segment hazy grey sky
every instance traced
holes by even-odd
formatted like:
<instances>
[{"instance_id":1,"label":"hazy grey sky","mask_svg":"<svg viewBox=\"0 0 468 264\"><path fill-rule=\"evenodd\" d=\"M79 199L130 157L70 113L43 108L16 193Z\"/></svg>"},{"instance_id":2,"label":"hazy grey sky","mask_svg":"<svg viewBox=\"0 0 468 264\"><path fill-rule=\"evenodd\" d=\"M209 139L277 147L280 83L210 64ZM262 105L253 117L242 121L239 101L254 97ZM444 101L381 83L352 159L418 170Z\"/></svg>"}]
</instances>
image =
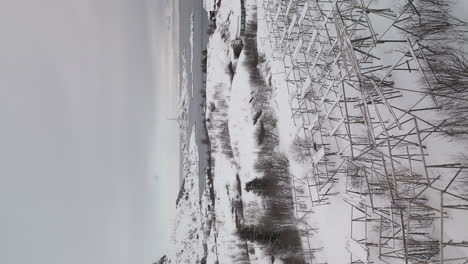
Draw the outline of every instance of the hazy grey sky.
<instances>
[{"instance_id":1,"label":"hazy grey sky","mask_svg":"<svg viewBox=\"0 0 468 264\"><path fill-rule=\"evenodd\" d=\"M168 228L168 214L172 214L178 178L178 153L174 146L177 140L175 125L165 123L166 110L175 102L173 94L175 70L170 71L171 49L170 34L167 30L165 3L176 1L146 0L26 0L3 2L0 12L0 263L17 264L29 263L44 264L110 264L149 263L157 257L161 248L167 246Z\"/></svg>"}]
</instances>

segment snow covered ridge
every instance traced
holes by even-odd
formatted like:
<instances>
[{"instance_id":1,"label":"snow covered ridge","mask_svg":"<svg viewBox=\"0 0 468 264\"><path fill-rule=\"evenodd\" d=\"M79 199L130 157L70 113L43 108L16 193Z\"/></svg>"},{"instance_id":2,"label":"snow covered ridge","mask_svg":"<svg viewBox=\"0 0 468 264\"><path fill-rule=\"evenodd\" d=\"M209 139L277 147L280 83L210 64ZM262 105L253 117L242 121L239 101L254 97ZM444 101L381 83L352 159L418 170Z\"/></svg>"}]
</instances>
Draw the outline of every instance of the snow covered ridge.
<instances>
[{"instance_id":1,"label":"snow covered ridge","mask_svg":"<svg viewBox=\"0 0 468 264\"><path fill-rule=\"evenodd\" d=\"M186 129L187 121L188 116L187 115L190 100L189 96L187 92L188 79L187 66L185 55L185 49L184 51L183 49L181 59L182 57L182 79L180 83L181 87L180 90L181 93L179 97L179 106L177 116L177 121L182 132ZM183 133L183 138L184 136L183 142L185 142L185 133Z\"/></svg>"},{"instance_id":2,"label":"snow covered ridge","mask_svg":"<svg viewBox=\"0 0 468 264\"><path fill-rule=\"evenodd\" d=\"M177 212L175 226L177 227L172 235L174 242L172 256L173 254L173 259L188 259L192 258L201 260L203 252L203 243L202 220L200 206L198 182L199 178L198 171L198 153L196 144L194 131L192 131L190 138L190 149L184 148L184 165L183 169L184 177L184 182L182 187L183 191L180 198L177 203Z\"/></svg>"},{"instance_id":3,"label":"snow covered ridge","mask_svg":"<svg viewBox=\"0 0 468 264\"><path fill-rule=\"evenodd\" d=\"M258 0L259 14L259 50L270 58L275 103L279 110L280 147L287 151L293 177L295 208L308 263L465 263L468 259L468 228L466 224L468 207L466 161L459 157L466 149L466 109L468 81L466 73L467 60L459 46L466 43L466 24L453 17L448 2L435 0L395 1L296 1Z\"/></svg>"}]
</instances>

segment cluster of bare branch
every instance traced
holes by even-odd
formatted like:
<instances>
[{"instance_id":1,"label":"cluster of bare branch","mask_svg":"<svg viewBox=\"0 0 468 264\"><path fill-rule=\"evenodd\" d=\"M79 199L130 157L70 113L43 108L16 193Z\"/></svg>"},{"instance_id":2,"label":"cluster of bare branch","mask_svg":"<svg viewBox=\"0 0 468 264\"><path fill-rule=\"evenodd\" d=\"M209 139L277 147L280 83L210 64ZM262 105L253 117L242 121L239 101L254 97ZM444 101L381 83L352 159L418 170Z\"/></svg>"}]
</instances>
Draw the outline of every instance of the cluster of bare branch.
<instances>
[{"instance_id":1,"label":"cluster of bare branch","mask_svg":"<svg viewBox=\"0 0 468 264\"><path fill-rule=\"evenodd\" d=\"M220 151L230 159L234 158L233 149L232 150L228 121L228 109L229 111L227 100L229 100L229 96L223 94L223 87L215 87L216 91L214 95L214 102L212 103L209 120L209 124L208 128L214 132L215 138L212 142L212 146L214 151Z\"/></svg>"},{"instance_id":2,"label":"cluster of bare branch","mask_svg":"<svg viewBox=\"0 0 468 264\"><path fill-rule=\"evenodd\" d=\"M465 37L463 35L467 32L466 27L466 22L463 21L455 17L451 14L452 3L450 1L442 0L416 0L414 1L408 1L408 5L410 5L413 15L405 20L405 23L403 29L408 35L408 36L414 40L449 41L451 42L456 41L456 42L463 41Z\"/></svg>"},{"instance_id":3,"label":"cluster of bare branch","mask_svg":"<svg viewBox=\"0 0 468 264\"><path fill-rule=\"evenodd\" d=\"M442 126L445 133L450 136L460 139L468 139L468 58L463 52L455 48L440 45L432 49L428 53L428 62L424 70L433 74L426 75L433 92L438 95L437 99L441 106L446 120Z\"/></svg>"},{"instance_id":4,"label":"cluster of bare branch","mask_svg":"<svg viewBox=\"0 0 468 264\"><path fill-rule=\"evenodd\" d=\"M419 43L426 60L423 66L423 71L427 74L420 80L425 86L429 85L430 92L436 96L438 102L442 108L442 115L447 119L441 126L441 131L455 139L468 140L468 58L461 46L467 41L466 33L468 32L467 23L457 18L452 15L452 2L441 0L419 0L408 2L415 14L406 20L402 29L407 33L409 38Z\"/></svg>"},{"instance_id":5,"label":"cluster of bare branch","mask_svg":"<svg viewBox=\"0 0 468 264\"><path fill-rule=\"evenodd\" d=\"M252 192L263 197L265 202L265 208L259 221L254 225L241 226L238 231L241 238L248 241L253 241L265 245L267 250L273 257L278 256L292 261L286 263L305 263L299 232L295 226L296 222L293 211L293 204L292 187L290 183L289 161L285 155L277 152L279 142L277 124L277 118L271 108L272 89L261 70L267 68L266 60L257 53L257 20L247 21L245 33L243 51L245 55L244 65L249 72L249 81L253 88L251 101L253 113L262 113L255 119L256 131L255 135L258 147L257 154L257 160L255 164L255 170L262 176L246 183L245 190Z\"/></svg>"}]
</instances>

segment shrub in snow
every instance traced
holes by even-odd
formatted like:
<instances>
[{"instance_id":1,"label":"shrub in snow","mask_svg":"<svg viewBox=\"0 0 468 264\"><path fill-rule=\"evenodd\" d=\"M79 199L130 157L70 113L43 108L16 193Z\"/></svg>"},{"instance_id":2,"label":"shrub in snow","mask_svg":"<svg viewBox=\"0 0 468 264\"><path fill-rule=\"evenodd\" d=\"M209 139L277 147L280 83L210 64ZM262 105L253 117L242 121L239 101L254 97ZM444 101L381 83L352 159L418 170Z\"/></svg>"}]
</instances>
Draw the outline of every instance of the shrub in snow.
<instances>
[{"instance_id":1,"label":"shrub in snow","mask_svg":"<svg viewBox=\"0 0 468 264\"><path fill-rule=\"evenodd\" d=\"M285 155L280 153L275 152L267 156L260 156L256 164L255 163L255 168L258 172L262 172L264 175L278 179L289 178L289 161Z\"/></svg>"},{"instance_id":2,"label":"shrub in snow","mask_svg":"<svg viewBox=\"0 0 468 264\"><path fill-rule=\"evenodd\" d=\"M267 251L271 254L288 254L295 255L293 254L302 251L301 240L300 242L298 231L294 228L276 228L270 225L262 223L258 225L243 225L238 229L238 233L241 239L252 242L256 242L260 244L268 246Z\"/></svg>"},{"instance_id":3,"label":"shrub in snow","mask_svg":"<svg viewBox=\"0 0 468 264\"><path fill-rule=\"evenodd\" d=\"M201 64L202 72L206 74L207 72L207 49L206 49L202 51L202 59ZM206 90L205 92L205 98L206 96Z\"/></svg>"},{"instance_id":4,"label":"shrub in snow","mask_svg":"<svg viewBox=\"0 0 468 264\"><path fill-rule=\"evenodd\" d=\"M298 136L293 140L290 150L295 161L301 163L311 162L313 154L316 150L314 148L314 144L305 139Z\"/></svg>"},{"instance_id":5,"label":"shrub in snow","mask_svg":"<svg viewBox=\"0 0 468 264\"><path fill-rule=\"evenodd\" d=\"M303 256L296 256L292 255L294 256L288 256L280 259L285 263L292 264L304 264L308 263L307 261L306 263Z\"/></svg>"},{"instance_id":6,"label":"shrub in snow","mask_svg":"<svg viewBox=\"0 0 468 264\"><path fill-rule=\"evenodd\" d=\"M426 74L428 80L434 93L438 95L436 100L442 108L442 114L448 119L440 126L445 134L458 139L468 139L468 60L465 54L453 48L445 46L439 46L431 50L428 54L429 63L425 65L425 72L434 74Z\"/></svg>"},{"instance_id":7,"label":"shrub in snow","mask_svg":"<svg viewBox=\"0 0 468 264\"><path fill-rule=\"evenodd\" d=\"M270 111L265 111L262 115L260 119L259 124L256 129L255 134L256 141L259 146L259 155L267 155L267 153L272 152L274 148L278 145L279 141L276 125L277 120Z\"/></svg>"},{"instance_id":8,"label":"shrub in snow","mask_svg":"<svg viewBox=\"0 0 468 264\"><path fill-rule=\"evenodd\" d=\"M249 73L254 73L257 68L258 62L257 39L257 21L255 21L251 20L246 22L245 32L244 39L244 48L245 56L244 65L249 71Z\"/></svg>"},{"instance_id":9,"label":"shrub in snow","mask_svg":"<svg viewBox=\"0 0 468 264\"><path fill-rule=\"evenodd\" d=\"M278 230L274 230L273 228L264 226L247 225L243 225L238 229L238 233L241 238L241 239L253 242L257 242L261 244L267 244L272 243L279 237L280 233Z\"/></svg>"},{"instance_id":10,"label":"shrub in snow","mask_svg":"<svg viewBox=\"0 0 468 264\"><path fill-rule=\"evenodd\" d=\"M207 30L207 34L210 35L211 35L215 32L216 28L216 23L215 21L211 21L208 26Z\"/></svg>"},{"instance_id":11,"label":"shrub in snow","mask_svg":"<svg viewBox=\"0 0 468 264\"><path fill-rule=\"evenodd\" d=\"M256 140L257 144L258 145L262 145L266 136L266 131L265 126L263 122L260 122L259 128L256 130L255 135Z\"/></svg>"},{"instance_id":12,"label":"shrub in snow","mask_svg":"<svg viewBox=\"0 0 468 264\"><path fill-rule=\"evenodd\" d=\"M413 1L408 1L408 4L412 10L416 15L413 15L406 20L402 28L408 35L408 36L414 40L439 40L460 41L460 39L466 31L465 27L466 23L451 15L451 3L445 0L417 0Z\"/></svg>"},{"instance_id":13,"label":"shrub in snow","mask_svg":"<svg viewBox=\"0 0 468 264\"><path fill-rule=\"evenodd\" d=\"M226 156L231 159L235 157L234 156L231 144L230 135L228 124L227 122L223 122L218 129L217 137L220 141L221 145L221 149L222 153L226 155Z\"/></svg>"},{"instance_id":14,"label":"shrub in snow","mask_svg":"<svg viewBox=\"0 0 468 264\"><path fill-rule=\"evenodd\" d=\"M179 203L179 202L183 197L185 193L185 178L184 178L180 188L179 191L176 201L176 207Z\"/></svg>"},{"instance_id":15,"label":"shrub in snow","mask_svg":"<svg viewBox=\"0 0 468 264\"><path fill-rule=\"evenodd\" d=\"M444 0L414 0L407 3L404 8L409 7L414 14L406 19L401 28L413 42L418 41L423 51L426 58L423 68L425 76L421 78L421 84L435 94L436 101L442 108L441 114L448 119L440 126L441 132L456 139L468 140L468 60L466 55L459 46L466 44L467 23L455 17L451 14L452 2ZM428 82L430 87L426 87Z\"/></svg>"},{"instance_id":16,"label":"shrub in snow","mask_svg":"<svg viewBox=\"0 0 468 264\"><path fill-rule=\"evenodd\" d=\"M230 37L229 24L227 23L222 23L218 28L218 29L220 33L221 37L225 43L229 43L230 41Z\"/></svg>"},{"instance_id":17,"label":"shrub in snow","mask_svg":"<svg viewBox=\"0 0 468 264\"><path fill-rule=\"evenodd\" d=\"M244 224L238 225L238 236L244 240L263 245L267 252L271 256L293 260L294 259L300 260L303 256L300 235L296 227L296 221L293 210L293 200L288 158L277 151L279 143L277 124L278 120L271 106L273 90L266 80L269 70L266 59L258 54L257 43L257 35L256 6L251 6L250 15L246 23L243 38L243 66L249 74L249 83L251 87L251 96L250 101L252 117L255 128L255 138L257 142L257 158L253 167L259 176L246 183L245 190L263 197L263 209L257 208L253 211L246 210L246 216L254 220L250 222L247 218ZM302 263L300 262L289 262L284 263Z\"/></svg>"},{"instance_id":18,"label":"shrub in snow","mask_svg":"<svg viewBox=\"0 0 468 264\"><path fill-rule=\"evenodd\" d=\"M233 150L231 144L229 128L228 123L228 103L229 97L222 93L224 86L215 87L216 91L214 97L216 105L212 102L210 104L210 109L212 109L210 119L210 121L213 120L209 125L209 129L214 131L215 139L211 142L213 145L213 149L221 151L225 155L230 159L234 158Z\"/></svg>"},{"instance_id":19,"label":"shrub in snow","mask_svg":"<svg viewBox=\"0 0 468 264\"><path fill-rule=\"evenodd\" d=\"M171 260L165 255L161 257L158 261L153 263L154 264L170 264L171 262Z\"/></svg>"},{"instance_id":20,"label":"shrub in snow","mask_svg":"<svg viewBox=\"0 0 468 264\"><path fill-rule=\"evenodd\" d=\"M253 118L253 125L257 125L256 124L261 116L262 114L262 110L260 109L261 110L257 111Z\"/></svg>"}]
</instances>

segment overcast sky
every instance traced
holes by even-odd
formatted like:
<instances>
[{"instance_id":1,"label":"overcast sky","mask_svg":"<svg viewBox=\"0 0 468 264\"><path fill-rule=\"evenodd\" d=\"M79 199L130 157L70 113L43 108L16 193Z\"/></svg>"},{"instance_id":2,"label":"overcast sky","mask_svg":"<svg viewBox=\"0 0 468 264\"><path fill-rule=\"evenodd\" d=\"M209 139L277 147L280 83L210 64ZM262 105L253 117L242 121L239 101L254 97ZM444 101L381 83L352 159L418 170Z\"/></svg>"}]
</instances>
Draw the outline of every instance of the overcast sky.
<instances>
[{"instance_id":1,"label":"overcast sky","mask_svg":"<svg viewBox=\"0 0 468 264\"><path fill-rule=\"evenodd\" d=\"M173 112L177 69L172 63L175 46L167 26L165 16L171 13L165 3L177 1L150 0L26 0L2 2L0 14L0 263L17 264L111 264L150 263L166 248L178 179L177 132L174 125L165 121L165 116Z\"/></svg>"}]
</instances>

